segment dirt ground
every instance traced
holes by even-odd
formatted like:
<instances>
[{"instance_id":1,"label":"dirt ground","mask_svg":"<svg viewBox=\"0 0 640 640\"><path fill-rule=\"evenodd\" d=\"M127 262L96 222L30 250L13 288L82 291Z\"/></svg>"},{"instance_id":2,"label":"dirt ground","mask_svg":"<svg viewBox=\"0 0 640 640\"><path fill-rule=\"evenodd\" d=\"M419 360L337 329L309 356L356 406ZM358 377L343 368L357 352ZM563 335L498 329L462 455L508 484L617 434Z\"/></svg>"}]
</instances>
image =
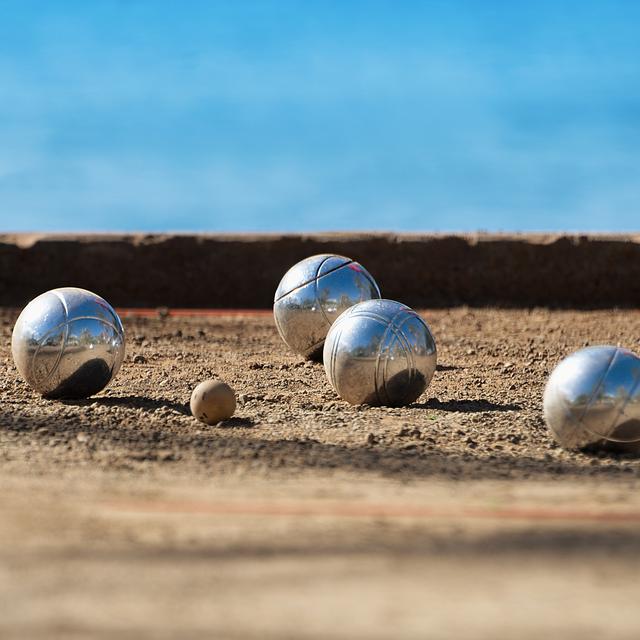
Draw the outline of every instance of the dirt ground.
<instances>
[{"instance_id":1,"label":"dirt ground","mask_svg":"<svg viewBox=\"0 0 640 640\"><path fill-rule=\"evenodd\" d=\"M541 396L548 373L562 357L587 344L618 343L640 352L640 314L633 311L486 310L461 308L423 312L437 339L439 367L431 385L417 403L405 408L351 407L334 395L320 364L304 362L282 347L270 315L219 315L208 317L124 317L128 352L120 374L102 394L85 401L53 402L40 399L20 380L10 357L10 336L16 312L0 311L0 355L5 367L0 386L0 638L228 638L303 638L307 639L448 638L637 638L640 633L640 457L632 455L565 452L554 444L541 417ZM202 425L188 414L190 390L205 377L221 377L238 391L237 416L213 428Z\"/></svg>"}]
</instances>

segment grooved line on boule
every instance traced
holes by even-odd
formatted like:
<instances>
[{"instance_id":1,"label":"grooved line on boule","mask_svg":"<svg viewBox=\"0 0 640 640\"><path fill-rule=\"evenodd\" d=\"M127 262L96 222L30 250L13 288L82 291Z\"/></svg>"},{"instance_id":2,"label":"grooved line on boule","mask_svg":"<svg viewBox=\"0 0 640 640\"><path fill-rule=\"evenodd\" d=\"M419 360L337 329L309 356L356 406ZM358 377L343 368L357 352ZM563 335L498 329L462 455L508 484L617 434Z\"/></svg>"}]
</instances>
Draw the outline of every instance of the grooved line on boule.
<instances>
[{"instance_id":1,"label":"grooved line on boule","mask_svg":"<svg viewBox=\"0 0 640 640\"><path fill-rule=\"evenodd\" d=\"M638 377L627 395L627 396L611 424L609 428L609 433L615 430L619 419L622 415L640 385L640 375ZM624 443L624 440L619 440L612 438L608 435L607 438L613 442L619 442Z\"/></svg>"},{"instance_id":2,"label":"grooved line on boule","mask_svg":"<svg viewBox=\"0 0 640 640\"><path fill-rule=\"evenodd\" d=\"M594 433L584 425L583 421L594 402L601 389L604 385L606 379L620 350L617 346L602 376L590 397L580 417L579 423L586 431L599 438L608 437L603 434L598 433Z\"/></svg>"},{"instance_id":3,"label":"grooved line on boule","mask_svg":"<svg viewBox=\"0 0 640 640\"><path fill-rule=\"evenodd\" d=\"M331 323L328 318L319 298L318 283L320 276L320 271L322 267L332 256L327 256L319 265L316 271L315 277L313 278L314 288L314 295L316 303L328 327L330 327ZM330 273L336 271L344 265L341 265L327 273Z\"/></svg>"},{"instance_id":4,"label":"grooved line on boule","mask_svg":"<svg viewBox=\"0 0 640 640\"><path fill-rule=\"evenodd\" d=\"M292 289L278 298L274 300L274 304L279 301L285 297L309 284L314 280L310 279ZM320 276L320 278L323 278L344 266L347 266L355 261L353 260L348 260L348 261L328 271ZM328 258L323 261L323 263L326 262ZM316 280L317 278L317 272L316 273ZM328 257L334 257L333 255Z\"/></svg>"},{"instance_id":5,"label":"grooved line on boule","mask_svg":"<svg viewBox=\"0 0 640 640\"><path fill-rule=\"evenodd\" d=\"M404 349L407 359L410 360L411 370L411 378L414 375L415 363L413 359L413 353L408 342L399 328L395 326L396 318L406 311L406 308L400 308L390 320L386 321L386 327L381 341L381 345L379 349L377 358L381 358L381 350L387 339L388 333L391 332ZM386 374L388 358L385 361L385 370L383 373L383 388L388 401L390 404L390 397L386 385ZM378 395L378 388L376 382L376 392ZM376 374L379 368L376 365Z\"/></svg>"},{"instance_id":6,"label":"grooved line on boule","mask_svg":"<svg viewBox=\"0 0 640 640\"><path fill-rule=\"evenodd\" d=\"M58 369L67 345L69 330L69 315L67 303L63 296L58 291L54 290L51 293L59 300L63 308L64 316L64 320L62 324L58 325L52 330L45 334L40 341L37 348L34 353L32 361L32 370L35 370L35 362L37 357L40 352L43 343L52 332L63 326L64 328L62 344L57 355L56 361L51 369L43 379L37 381L39 385L48 381Z\"/></svg>"},{"instance_id":7,"label":"grooved line on boule","mask_svg":"<svg viewBox=\"0 0 640 640\"><path fill-rule=\"evenodd\" d=\"M415 361L415 353L412 345L404 333L403 327L411 318L420 317L412 309L411 312L408 316L397 328L398 334L398 338L404 348L406 356L409 362L410 368L410 377L409 384L411 385L417 374L417 369ZM430 336L430 330L425 326Z\"/></svg>"},{"instance_id":8,"label":"grooved line on boule","mask_svg":"<svg viewBox=\"0 0 640 640\"><path fill-rule=\"evenodd\" d=\"M338 393L338 395L341 395L337 385L336 370L336 364L337 358L336 356L342 334L344 330L343 329L344 320L338 328L339 330L334 340L332 345L330 365L330 372L331 378L330 382Z\"/></svg>"},{"instance_id":9,"label":"grooved line on boule","mask_svg":"<svg viewBox=\"0 0 640 640\"><path fill-rule=\"evenodd\" d=\"M378 380L380 365L380 359L382 356L382 352L386 345L389 332L393 333L394 337L400 341L398 335L395 330L394 321L403 310L403 309L397 311L395 315L391 319L387 321L386 326L381 339L376 359L375 380L374 382L377 396L379 401L381 401L380 392L378 384ZM387 403L390 403L390 398L386 384L386 377L389 357L387 357L384 362L384 370L382 373L382 388L386 397Z\"/></svg>"}]
</instances>

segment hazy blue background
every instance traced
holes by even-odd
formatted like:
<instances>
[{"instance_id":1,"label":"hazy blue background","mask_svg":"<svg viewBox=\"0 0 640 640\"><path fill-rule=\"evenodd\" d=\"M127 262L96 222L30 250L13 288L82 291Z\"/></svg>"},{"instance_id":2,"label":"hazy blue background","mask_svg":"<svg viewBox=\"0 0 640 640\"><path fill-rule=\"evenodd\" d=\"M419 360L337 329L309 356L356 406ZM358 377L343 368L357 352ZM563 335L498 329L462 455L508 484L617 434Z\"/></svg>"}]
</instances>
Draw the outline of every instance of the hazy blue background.
<instances>
[{"instance_id":1,"label":"hazy blue background","mask_svg":"<svg viewBox=\"0 0 640 640\"><path fill-rule=\"evenodd\" d=\"M199 2L121 1L0 1L0 230L314 230L347 229L420 230L640 230L640 1L501 1L482 0L430 2L351 0Z\"/></svg>"}]
</instances>

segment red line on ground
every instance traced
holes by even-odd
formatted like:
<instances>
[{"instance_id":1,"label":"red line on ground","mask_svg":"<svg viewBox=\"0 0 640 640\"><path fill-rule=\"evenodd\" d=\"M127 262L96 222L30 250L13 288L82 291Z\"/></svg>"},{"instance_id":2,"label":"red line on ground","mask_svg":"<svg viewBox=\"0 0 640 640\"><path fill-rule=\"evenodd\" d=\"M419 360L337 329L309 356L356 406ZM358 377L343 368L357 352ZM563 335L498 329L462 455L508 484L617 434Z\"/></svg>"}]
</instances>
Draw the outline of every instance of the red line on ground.
<instances>
[{"instance_id":1,"label":"red line on ground","mask_svg":"<svg viewBox=\"0 0 640 640\"><path fill-rule=\"evenodd\" d=\"M209 502L131 501L103 502L106 507L120 512L145 513L210 515L221 516L230 515L253 516L303 516L363 518L419 518L442 519L487 519L510 520L559 521L584 521L614 523L633 523L640 522L640 512L604 511L537 508L509 508L495 509L475 507L453 508L449 509L416 505L399 505L336 503L273 503Z\"/></svg>"},{"instance_id":2,"label":"red line on ground","mask_svg":"<svg viewBox=\"0 0 640 640\"><path fill-rule=\"evenodd\" d=\"M267 316L273 312L269 309L218 309L164 308L117 308L116 311L120 317L151 317L155 318L170 317L209 317L232 316Z\"/></svg>"}]
</instances>

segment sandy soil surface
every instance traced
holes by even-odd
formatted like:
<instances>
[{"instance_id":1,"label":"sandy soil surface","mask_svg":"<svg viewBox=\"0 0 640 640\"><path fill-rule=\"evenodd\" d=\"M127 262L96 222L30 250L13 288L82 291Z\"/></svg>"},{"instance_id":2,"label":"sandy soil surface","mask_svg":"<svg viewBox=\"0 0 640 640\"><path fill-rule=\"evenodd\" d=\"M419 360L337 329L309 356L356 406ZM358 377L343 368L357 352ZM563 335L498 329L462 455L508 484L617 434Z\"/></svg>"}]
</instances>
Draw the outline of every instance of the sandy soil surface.
<instances>
[{"instance_id":1,"label":"sandy soil surface","mask_svg":"<svg viewBox=\"0 0 640 640\"><path fill-rule=\"evenodd\" d=\"M423 312L438 341L439 367L431 385L415 405L404 408L351 407L335 396L320 364L304 362L283 349L269 315L186 318L124 318L129 349L122 370L105 392L84 402L49 402L36 397L19 378L11 362L10 335L16 313L0 312L2 375L0 387L0 638L105 638L116 632L124 638L538 638L543 634L567 638L637 638L640 631L640 491L640 459L632 455L565 452L553 444L541 417L541 395L547 375L560 358L585 344L619 343L640 352L640 314L629 311L570 312L459 309ZM239 393L236 417L213 428L200 424L187 413L191 389L205 377L222 377Z\"/></svg>"}]
</instances>

